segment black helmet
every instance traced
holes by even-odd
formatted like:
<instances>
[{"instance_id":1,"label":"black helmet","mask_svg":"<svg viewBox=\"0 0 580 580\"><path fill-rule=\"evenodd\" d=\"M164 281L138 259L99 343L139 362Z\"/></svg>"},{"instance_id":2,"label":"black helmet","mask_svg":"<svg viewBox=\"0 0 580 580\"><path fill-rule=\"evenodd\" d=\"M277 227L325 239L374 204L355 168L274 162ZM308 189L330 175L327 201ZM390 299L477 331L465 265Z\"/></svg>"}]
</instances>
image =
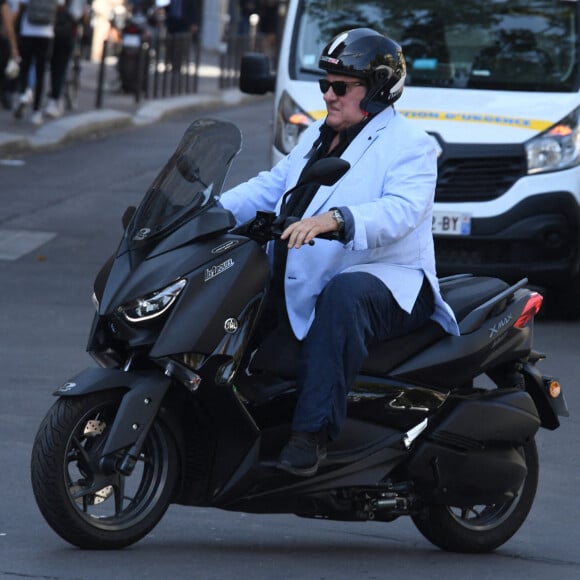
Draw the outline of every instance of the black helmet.
<instances>
[{"instance_id":1,"label":"black helmet","mask_svg":"<svg viewBox=\"0 0 580 580\"><path fill-rule=\"evenodd\" d=\"M361 102L361 109L371 114L376 114L394 103L402 95L406 74L406 65L401 47L394 41L369 28L357 28L340 33L324 48L319 61L319 67L330 73L352 76L363 79L367 87L367 93Z\"/></svg>"}]
</instances>

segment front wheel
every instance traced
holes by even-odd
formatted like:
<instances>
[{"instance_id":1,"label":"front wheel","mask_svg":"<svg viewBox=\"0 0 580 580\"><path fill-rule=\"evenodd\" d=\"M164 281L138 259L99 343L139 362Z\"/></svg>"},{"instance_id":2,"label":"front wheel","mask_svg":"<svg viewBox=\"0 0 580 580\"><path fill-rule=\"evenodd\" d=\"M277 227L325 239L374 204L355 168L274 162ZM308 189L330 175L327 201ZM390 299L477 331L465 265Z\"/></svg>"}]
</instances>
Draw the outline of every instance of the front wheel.
<instances>
[{"instance_id":1,"label":"front wheel","mask_svg":"<svg viewBox=\"0 0 580 580\"><path fill-rule=\"evenodd\" d=\"M119 549L140 540L157 524L169 506L177 478L178 466L177 451L169 430L157 419L147 436L136 467L130 476L104 474L98 466L100 454L122 398L122 392L108 391L82 396L59 399L50 410L40 426L34 442L31 463L32 486L37 503L48 524L64 539L76 546L87 549Z\"/></svg>"},{"instance_id":2,"label":"front wheel","mask_svg":"<svg viewBox=\"0 0 580 580\"><path fill-rule=\"evenodd\" d=\"M445 505L429 505L421 515L413 516L413 522L426 539L443 550L466 553L483 553L492 551L503 544L514 535L524 522L533 504L538 483L539 463L535 441L532 439L520 449L526 459L527 475L518 494L513 498L504 502L486 505L475 505L467 507L457 507Z\"/></svg>"}]
</instances>

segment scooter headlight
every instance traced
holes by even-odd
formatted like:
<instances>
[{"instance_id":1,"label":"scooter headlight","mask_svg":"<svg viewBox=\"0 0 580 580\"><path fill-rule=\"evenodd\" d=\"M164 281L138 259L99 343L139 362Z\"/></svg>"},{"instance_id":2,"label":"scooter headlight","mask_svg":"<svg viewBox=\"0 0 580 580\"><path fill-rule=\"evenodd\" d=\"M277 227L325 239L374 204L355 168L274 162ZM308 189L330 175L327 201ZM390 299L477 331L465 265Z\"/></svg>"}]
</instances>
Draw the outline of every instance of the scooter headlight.
<instances>
[{"instance_id":1,"label":"scooter headlight","mask_svg":"<svg viewBox=\"0 0 580 580\"><path fill-rule=\"evenodd\" d=\"M118 311L130 322L140 322L153 319L165 313L171 307L186 284L186 279L180 279L168 286L143 297L138 298L127 304L118 307Z\"/></svg>"},{"instance_id":2,"label":"scooter headlight","mask_svg":"<svg viewBox=\"0 0 580 580\"><path fill-rule=\"evenodd\" d=\"M527 142L525 146L527 155L528 173L532 174L567 169L580 163L580 128L579 119L580 109L577 109L545 132Z\"/></svg>"}]
</instances>

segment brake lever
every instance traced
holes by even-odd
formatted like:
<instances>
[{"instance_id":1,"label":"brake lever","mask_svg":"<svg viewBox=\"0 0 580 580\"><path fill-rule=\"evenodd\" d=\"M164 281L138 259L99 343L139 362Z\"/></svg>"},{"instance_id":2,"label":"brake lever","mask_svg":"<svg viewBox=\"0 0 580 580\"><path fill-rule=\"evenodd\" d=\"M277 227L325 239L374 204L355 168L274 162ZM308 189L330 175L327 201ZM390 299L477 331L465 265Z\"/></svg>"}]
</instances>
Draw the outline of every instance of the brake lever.
<instances>
[{"instance_id":1,"label":"brake lever","mask_svg":"<svg viewBox=\"0 0 580 580\"><path fill-rule=\"evenodd\" d=\"M273 239L273 225L277 217L274 212L261 211L257 211L255 217L231 230L231 233L248 237L261 244L265 243Z\"/></svg>"}]
</instances>

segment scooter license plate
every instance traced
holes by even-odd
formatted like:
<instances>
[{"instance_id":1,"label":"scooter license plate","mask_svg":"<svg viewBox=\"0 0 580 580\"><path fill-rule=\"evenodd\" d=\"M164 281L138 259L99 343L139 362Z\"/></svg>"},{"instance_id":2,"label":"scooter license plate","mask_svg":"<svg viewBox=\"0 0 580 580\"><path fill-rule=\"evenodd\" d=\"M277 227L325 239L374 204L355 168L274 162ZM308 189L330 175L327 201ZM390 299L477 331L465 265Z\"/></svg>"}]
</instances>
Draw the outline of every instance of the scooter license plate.
<instances>
[{"instance_id":1,"label":"scooter license plate","mask_svg":"<svg viewBox=\"0 0 580 580\"><path fill-rule=\"evenodd\" d=\"M471 232L471 218L470 214L455 212L450 212L434 211L432 221L432 230L433 234L459 236L468 236Z\"/></svg>"},{"instance_id":2,"label":"scooter license plate","mask_svg":"<svg viewBox=\"0 0 580 580\"><path fill-rule=\"evenodd\" d=\"M140 46L141 42L140 36L136 34L127 34L122 36L122 45L126 47L132 48L136 48Z\"/></svg>"}]
</instances>

